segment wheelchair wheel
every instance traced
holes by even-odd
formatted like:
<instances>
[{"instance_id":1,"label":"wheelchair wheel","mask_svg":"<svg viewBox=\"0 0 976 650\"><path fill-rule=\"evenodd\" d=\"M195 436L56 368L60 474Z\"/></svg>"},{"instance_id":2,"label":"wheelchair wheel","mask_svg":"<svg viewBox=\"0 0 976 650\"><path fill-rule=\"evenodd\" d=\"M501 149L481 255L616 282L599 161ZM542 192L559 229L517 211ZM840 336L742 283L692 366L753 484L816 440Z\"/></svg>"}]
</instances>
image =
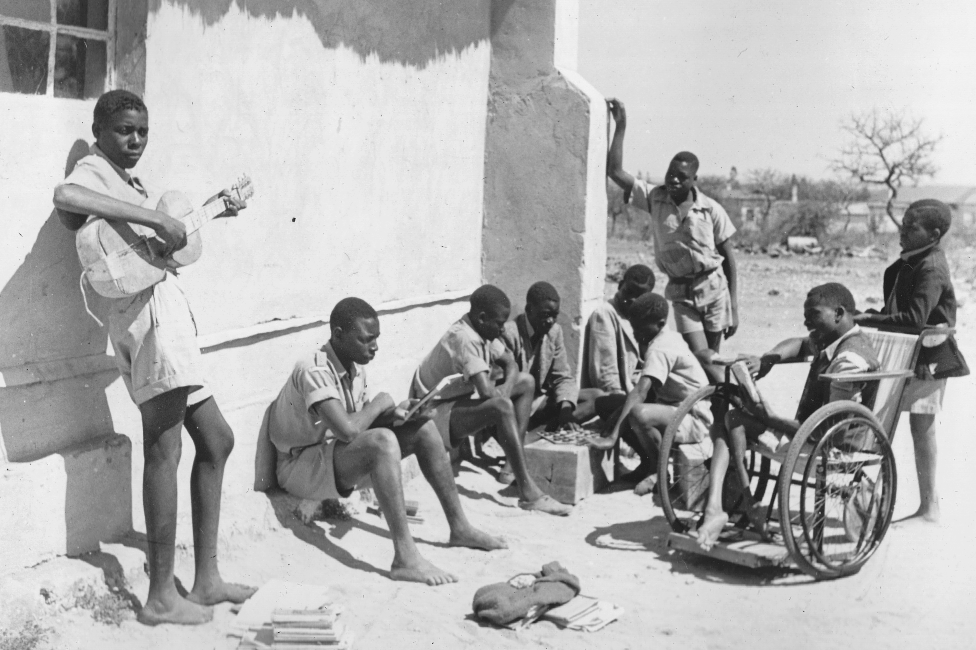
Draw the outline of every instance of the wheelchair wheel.
<instances>
[{"instance_id":1,"label":"wheelchair wheel","mask_svg":"<svg viewBox=\"0 0 976 650\"><path fill-rule=\"evenodd\" d=\"M683 401L665 431L659 452L658 485L662 508L669 523L675 532L686 532L695 527L707 501L710 461L712 453L712 439L707 434L700 442L682 443L677 442L679 432L686 431L691 424L687 419L696 417L692 412L702 403L714 411L721 406L722 397L720 391L724 386L709 385L700 389Z\"/></svg>"},{"instance_id":2,"label":"wheelchair wheel","mask_svg":"<svg viewBox=\"0 0 976 650\"><path fill-rule=\"evenodd\" d=\"M897 480L894 456L887 435L872 412L860 404L848 401L832 402L817 410L801 427L791 443L780 474L778 487L781 528L785 544L792 558L803 571L818 579L836 578L856 573L878 548L889 526L894 508Z\"/></svg>"}]
</instances>

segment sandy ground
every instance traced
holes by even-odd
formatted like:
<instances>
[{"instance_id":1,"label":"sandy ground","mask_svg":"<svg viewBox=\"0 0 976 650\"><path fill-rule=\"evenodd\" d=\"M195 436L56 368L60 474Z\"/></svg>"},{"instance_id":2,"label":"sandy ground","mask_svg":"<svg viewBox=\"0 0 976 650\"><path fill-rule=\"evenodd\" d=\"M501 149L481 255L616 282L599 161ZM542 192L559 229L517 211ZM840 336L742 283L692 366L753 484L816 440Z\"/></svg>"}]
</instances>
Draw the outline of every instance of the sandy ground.
<instances>
[{"instance_id":1,"label":"sandy ground","mask_svg":"<svg viewBox=\"0 0 976 650\"><path fill-rule=\"evenodd\" d=\"M976 476L970 469L976 449L974 379L952 380L939 426L940 478L944 523L940 526L895 526L879 551L856 577L817 583L801 573L779 570L752 571L666 549L667 523L652 497L639 497L628 491L598 494L581 502L570 517L562 519L520 511L488 471L465 464L458 481L466 510L475 524L507 538L511 549L490 553L445 547L448 528L431 489L420 477L407 486L408 497L419 499L426 522L413 528L422 553L436 564L458 574L459 583L435 588L389 581L386 575L393 552L384 520L366 513L349 522L323 521L305 527L293 517L286 502L255 494L245 503L227 503L222 524L226 539L220 560L226 577L258 585L272 578L327 585L346 608L345 621L356 634L356 649L492 647L591 648L822 648L844 646L866 648L971 648L976 626L972 608L976 566L971 546L976 528L971 515ZM727 346L733 350L761 352L782 338L801 333L801 302L809 286L832 279L849 284L861 305L880 298L882 261L850 261L829 268L808 260L747 257L742 260L743 329ZM581 579L583 592L625 607L623 618L596 634L569 632L543 621L520 633L479 624L471 615L472 595L480 586L533 570L556 559ZM44 623L53 630L44 646L60 648L232 648L223 635L233 615L227 605L217 607L214 623L198 628L144 628L130 618L117 627L95 623L85 610L72 610ZM918 505L910 436L906 417L894 439L899 472L896 518L912 512ZM759 385L775 404L791 413L806 369L799 374L778 370ZM975 311L966 306L960 314L961 344L971 363L976 362ZM188 582L192 577L191 556L182 554L177 573ZM633 260L638 248L624 246L611 254ZM145 596L144 580L131 587L140 602Z\"/></svg>"}]
</instances>

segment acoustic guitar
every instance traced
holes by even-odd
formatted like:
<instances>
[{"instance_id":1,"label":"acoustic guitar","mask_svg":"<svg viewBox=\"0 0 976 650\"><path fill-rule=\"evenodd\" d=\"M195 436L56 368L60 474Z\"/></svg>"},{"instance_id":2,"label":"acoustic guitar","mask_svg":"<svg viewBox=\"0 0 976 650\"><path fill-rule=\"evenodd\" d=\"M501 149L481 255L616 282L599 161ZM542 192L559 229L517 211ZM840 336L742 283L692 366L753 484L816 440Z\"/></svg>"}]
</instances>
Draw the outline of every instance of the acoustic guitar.
<instances>
[{"instance_id":1,"label":"acoustic guitar","mask_svg":"<svg viewBox=\"0 0 976 650\"><path fill-rule=\"evenodd\" d=\"M183 222L186 228L186 244L168 256L161 255L166 246L156 235L153 229L145 226L101 218L90 220L76 234L76 248L86 278L98 294L111 298L119 298L133 295L163 280L168 270L190 265L202 255L202 238L199 232L202 226L225 211L225 201L218 199L194 211L187 198L179 192L171 191L164 193L155 206L142 206L160 211ZM251 180L244 175L231 189L232 195L243 201L253 196L254 188Z\"/></svg>"}]
</instances>

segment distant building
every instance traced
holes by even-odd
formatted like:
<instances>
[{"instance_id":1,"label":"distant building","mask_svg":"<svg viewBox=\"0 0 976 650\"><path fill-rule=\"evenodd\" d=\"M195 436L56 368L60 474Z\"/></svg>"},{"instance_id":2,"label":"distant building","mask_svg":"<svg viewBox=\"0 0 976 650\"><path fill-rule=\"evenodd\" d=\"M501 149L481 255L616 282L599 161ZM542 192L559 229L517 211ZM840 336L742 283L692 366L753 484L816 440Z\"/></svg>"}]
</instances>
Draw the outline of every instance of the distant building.
<instances>
[{"instance_id":1,"label":"distant building","mask_svg":"<svg viewBox=\"0 0 976 650\"><path fill-rule=\"evenodd\" d=\"M958 185L928 185L924 186L899 188L893 207L894 216L900 221L909 205L918 200L929 198L940 200L950 206L955 224L971 227L976 221L976 186ZM894 226L886 213L888 189L880 189L871 192L868 204L870 212L869 218L879 224L881 231L894 231Z\"/></svg>"}]
</instances>

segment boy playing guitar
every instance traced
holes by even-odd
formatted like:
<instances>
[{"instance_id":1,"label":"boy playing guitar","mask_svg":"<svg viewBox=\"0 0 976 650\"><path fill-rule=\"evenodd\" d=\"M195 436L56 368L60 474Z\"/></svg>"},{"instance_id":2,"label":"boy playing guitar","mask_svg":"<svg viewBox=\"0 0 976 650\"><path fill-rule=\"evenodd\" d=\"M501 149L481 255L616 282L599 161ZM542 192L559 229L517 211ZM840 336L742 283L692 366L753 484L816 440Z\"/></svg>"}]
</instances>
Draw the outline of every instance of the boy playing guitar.
<instances>
[{"instance_id":1,"label":"boy playing guitar","mask_svg":"<svg viewBox=\"0 0 976 650\"><path fill-rule=\"evenodd\" d=\"M216 554L223 470L234 443L233 434L205 383L192 313L174 275L166 272L159 282L135 294L112 300L109 317L109 334L121 376L142 417L144 445L143 497L147 530L150 591L137 619L144 624L200 624L212 619L212 605L219 602L243 602L255 591L251 588L224 582L219 573ZM168 214L163 200L155 211L141 206L148 196L138 179L128 174L142 156L148 140L148 109L139 97L122 89L104 93L96 103L92 130L96 141L90 152L55 190L53 200L63 224L71 230L79 230L91 216L151 228L162 243L160 248L165 258L186 245L187 231L178 214ZM177 504L177 474L183 425L187 428L196 450L191 478L195 572L194 586L185 599L176 591L174 565ZM234 216L247 205L224 190L207 202L222 199L227 206L223 216Z\"/></svg>"}]
</instances>

